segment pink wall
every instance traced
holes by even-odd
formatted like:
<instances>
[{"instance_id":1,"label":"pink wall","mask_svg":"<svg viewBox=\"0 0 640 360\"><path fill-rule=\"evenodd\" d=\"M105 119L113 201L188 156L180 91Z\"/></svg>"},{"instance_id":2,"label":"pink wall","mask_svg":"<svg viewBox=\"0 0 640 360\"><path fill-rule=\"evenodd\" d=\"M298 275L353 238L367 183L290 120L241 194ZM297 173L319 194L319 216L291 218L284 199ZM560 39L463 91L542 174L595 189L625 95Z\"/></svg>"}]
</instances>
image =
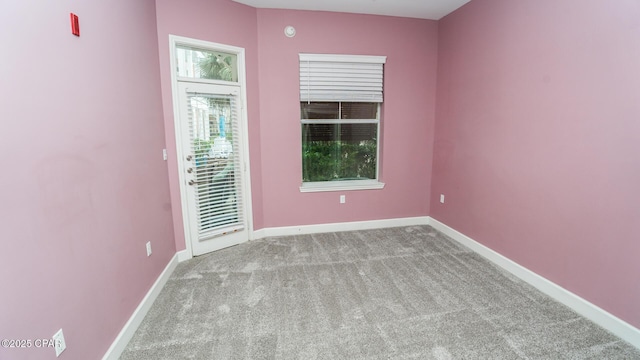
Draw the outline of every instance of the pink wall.
<instances>
[{"instance_id":1,"label":"pink wall","mask_svg":"<svg viewBox=\"0 0 640 360\"><path fill-rule=\"evenodd\" d=\"M63 327L68 346L64 358L100 359L176 250L185 248L180 209L169 66L168 33L246 48L251 169L255 228L431 215L640 328L639 242L637 220L640 214L640 102L640 42L640 5L635 1L568 0L561 2L475 0L439 22L378 16L275 10L258 10L226 0L155 1L113 1L56 3L31 0L0 5L0 21L7 30L0 33L5 55L0 66L0 117L3 121L0 201L2 246L0 268L4 276L0 301L0 333L3 338L27 339L48 338ZM297 56L299 52L386 55L381 180L387 184L383 190L345 192L348 202L340 206L337 193L299 193L301 167ZM53 349L12 350L0 348L0 358L52 358ZM80 14L81 38L70 35L68 13ZM294 25L299 33L290 40L282 32L285 25ZM147 259L143 244L152 240L154 254ZM437 73L437 126L434 146L434 117ZM161 160L161 149L166 146L171 156L168 163ZM446 205L437 202L440 193L446 194Z\"/></svg>"},{"instance_id":2,"label":"pink wall","mask_svg":"<svg viewBox=\"0 0 640 360\"><path fill-rule=\"evenodd\" d=\"M437 30L434 21L332 13L273 10L258 10L226 0L176 2L168 0L156 0L158 32L167 147L172 157L169 162L169 178L173 204L180 204L170 79L168 34L172 34L246 48L251 173L254 228L285 226L419 216L426 216L429 211L430 170L435 109ZM381 178L387 184L384 190L346 192L347 204L340 206L337 193L300 193L301 169L301 149L298 84L298 56L300 52L388 55L385 79L384 127ZM180 206L173 206L176 246L179 250L185 248ZM299 32L294 39L285 38L283 28L293 24Z\"/></svg>"},{"instance_id":3,"label":"pink wall","mask_svg":"<svg viewBox=\"0 0 640 360\"><path fill-rule=\"evenodd\" d=\"M0 337L4 339L48 339L61 327L64 331L67 347L61 359L96 359L101 358L175 252L166 167L161 154L164 147L154 6L153 1L29 1L2 2L0 9L2 56L0 63L0 116L2 120L0 169L0 236L1 242ZM1 359L51 359L55 357L53 348L32 349L0 349ZM70 33L69 14L72 10L80 16L81 37L77 38ZM145 244L152 241L153 256L146 258Z\"/></svg>"},{"instance_id":4,"label":"pink wall","mask_svg":"<svg viewBox=\"0 0 640 360\"><path fill-rule=\"evenodd\" d=\"M186 1L156 0L157 30L160 58L162 93L167 147L169 154L169 180L170 184L176 246L178 250L186 249L182 214L180 206L180 196L173 110L171 86L169 34L245 48L247 85L247 104L249 128L249 139L252 188L252 200L254 229L263 228L260 138L260 123L258 81L257 29L256 9L227 0L190 0Z\"/></svg>"},{"instance_id":5,"label":"pink wall","mask_svg":"<svg viewBox=\"0 0 640 360\"><path fill-rule=\"evenodd\" d=\"M435 104L435 87L437 59L437 23L433 21L390 17L320 12L274 10L258 10L259 69L262 173L264 227L271 227L423 216L429 214L429 196ZM298 54L303 52L372 55L386 55L385 76L385 93L381 161L381 180L387 184L383 190L340 192L300 193L301 177L301 135L299 107L299 75ZM293 25L298 32L294 39L285 37L283 30L286 25ZM346 204L339 204L339 194L346 194Z\"/></svg>"},{"instance_id":6,"label":"pink wall","mask_svg":"<svg viewBox=\"0 0 640 360\"><path fill-rule=\"evenodd\" d=\"M431 216L468 235L500 253L634 325L640 328L640 244L638 240L640 211L640 90L640 4L634 0L606 1L592 0L537 1L475 0L440 21L437 122L434 159ZM446 204L440 204L437 197L446 193Z\"/></svg>"}]
</instances>

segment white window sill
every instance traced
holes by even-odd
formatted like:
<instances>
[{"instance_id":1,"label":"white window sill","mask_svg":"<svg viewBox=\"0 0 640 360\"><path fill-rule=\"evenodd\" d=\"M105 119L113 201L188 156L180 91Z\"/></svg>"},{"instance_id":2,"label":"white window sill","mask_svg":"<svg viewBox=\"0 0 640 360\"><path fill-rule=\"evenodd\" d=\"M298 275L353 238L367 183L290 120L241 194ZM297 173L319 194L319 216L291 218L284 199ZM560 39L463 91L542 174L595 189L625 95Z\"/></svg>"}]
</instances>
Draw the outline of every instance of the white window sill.
<instances>
[{"instance_id":1,"label":"white window sill","mask_svg":"<svg viewBox=\"0 0 640 360\"><path fill-rule=\"evenodd\" d=\"M345 180L343 181L334 181L312 182L303 183L300 187L300 192L316 192L339 191L364 190L382 189L385 185L385 184L376 180Z\"/></svg>"}]
</instances>

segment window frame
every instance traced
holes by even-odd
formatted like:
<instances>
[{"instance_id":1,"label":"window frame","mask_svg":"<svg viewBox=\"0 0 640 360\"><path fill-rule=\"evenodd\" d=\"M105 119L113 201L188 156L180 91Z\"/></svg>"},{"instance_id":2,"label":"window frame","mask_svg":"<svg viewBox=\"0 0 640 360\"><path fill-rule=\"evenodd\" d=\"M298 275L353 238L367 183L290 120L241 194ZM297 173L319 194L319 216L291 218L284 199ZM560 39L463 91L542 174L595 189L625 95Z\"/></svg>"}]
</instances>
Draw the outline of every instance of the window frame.
<instances>
[{"instance_id":1,"label":"window frame","mask_svg":"<svg viewBox=\"0 0 640 360\"><path fill-rule=\"evenodd\" d=\"M300 124L301 128L306 124L376 124L376 168L375 179L351 180L308 181L302 181L300 188L300 192L314 192L337 191L368 190L382 189L386 185L378 179L380 179L380 130L382 103L376 103L377 108L376 115L376 119L301 119ZM350 102L348 101L336 102L339 103L339 112L341 112L342 106L340 103ZM307 101L300 101L301 104ZM328 102L333 104L333 101Z\"/></svg>"},{"instance_id":2,"label":"window frame","mask_svg":"<svg viewBox=\"0 0 640 360\"><path fill-rule=\"evenodd\" d=\"M216 50L209 48L177 42L174 45L173 58L176 63L174 76L180 81L189 81L205 83L220 84L226 84L239 85L239 72L238 59L239 53L231 51ZM181 59L182 54L186 57L190 55L192 58L196 52L217 56L228 56L232 57L232 64L229 64L231 71L231 80L227 80L197 76L195 72L193 74L189 75L188 65L195 65L186 59ZM185 70L187 74L180 73ZM198 73L202 73L202 70L198 70Z\"/></svg>"},{"instance_id":3,"label":"window frame","mask_svg":"<svg viewBox=\"0 0 640 360\"><path fill-rule=\"evenodd\" d=\"M374 102L378 104L376 123L377 127L376 146L376 178L363 180L337 180L305 182L301 180L300 192L346 191L359 190L369 190L382 189L385 185L381 180L381 125L383 118L384 101L382 91L384 80L384 66L387 56L365 55L316 54L299 53L300 67L300 102ZM302 65L305 61L308 65L312 62L326 62L331 67L331 63L351 63L364 65L369 64L380 64L382 68L379 92L376 96L374 92L363 92L356 90L359 84L354 84L356 91L352 97L325 99L316 99L310 98L310 92L309 83L303 83L303 69ZM320 120L316 119L302 119L302 113L300 113L300 130L305 123L358 123L357 119ZM338 85L344 95L344 82L338 81L342 85ZM302 137L299 149L302 150ZM306 76L307 81L311 81L309 76ZM370 95L375 97L368 101ZM302 166L302 157L299 162ZM347 84L347 88L352 87ZM303 169L300 173L301 178ZM306 96L302 95L306 92Z\"/></svg>"}]
</instances>

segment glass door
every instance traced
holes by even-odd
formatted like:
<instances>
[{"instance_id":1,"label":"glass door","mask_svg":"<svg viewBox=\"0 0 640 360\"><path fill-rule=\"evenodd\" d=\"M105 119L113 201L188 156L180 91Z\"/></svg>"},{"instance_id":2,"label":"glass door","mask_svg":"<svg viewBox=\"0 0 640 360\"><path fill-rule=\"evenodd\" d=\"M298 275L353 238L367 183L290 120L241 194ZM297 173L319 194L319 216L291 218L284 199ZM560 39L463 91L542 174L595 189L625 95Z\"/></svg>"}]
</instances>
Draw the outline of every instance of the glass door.
<instances>
[{"instance_id":1,"label":"glass door","mask_svg":"<svg viewBox=\"0 0 640 360\"><path fill-rule=\"evenodd\" d=\"M243 158L240 131L240 100L238 87L232 86L196 83L179 82L182 143L184 157L182 164L186 186L188 217L184 226L188 226L194 255L199 255L248 240L248 234L243 187Z\"/></svg>"}]
</instances>

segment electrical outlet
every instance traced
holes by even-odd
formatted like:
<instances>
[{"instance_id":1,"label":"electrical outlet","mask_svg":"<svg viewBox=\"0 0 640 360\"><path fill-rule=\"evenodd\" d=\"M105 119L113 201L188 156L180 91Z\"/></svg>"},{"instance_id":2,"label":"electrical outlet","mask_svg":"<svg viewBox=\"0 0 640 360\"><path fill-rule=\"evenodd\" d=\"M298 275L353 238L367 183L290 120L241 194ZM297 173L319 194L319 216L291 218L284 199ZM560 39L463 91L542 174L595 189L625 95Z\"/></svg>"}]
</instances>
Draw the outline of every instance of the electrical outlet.
<instances>
[{"instance_id":1,"label":"electrical outlet","mask_svg":"<svg viewBox=\"0 0 640 360\"><path fill-rule=\"evenodd\" d=\"M152 253L151 245L150 241L146 243L146 248L148 258Z\"/></svg>"},{"instance_id":2,"label":"electrical outlet","mask_svg":"<svg viewBox=\"0 0 640 360\"><path fill-rule=\"evenodd\" d=\"M59 357L62 352L66 349L66 345L62 329L61 329L53 335L52 339L54 343L54 348L56 353L56 357Z\"/></svg>"},{"instance_id":3,"label":"electrical outlet","mask_svg":"<svg viewBox=\"0 0 640 360\"><path fill-rule=\"evenodd\" d=\"M346 195L340 195L340 203L343 204L346 202Z\"/></svg>"},{"instance_id":4,"label":"electrical outlet","mask_svg":"<svg viewBox=\"0 0 640 360\"><path fill-rule=\"evenodd\" d=\"M440 196L440 203L443 203L444 205L445 201L445 196L446 195L442 194Z\"/></svg>"},{"instance_id":5,"label":"electrical outlet","mask_svg":"<svg viewBox=\"0 0 640 360\"><path fill-rule=\"evenodd\" d=\"M168 159L167 150L165 149L162 150L163 156L163 160L167 161L166 160Z\"/></svg>"}]
</instances>

